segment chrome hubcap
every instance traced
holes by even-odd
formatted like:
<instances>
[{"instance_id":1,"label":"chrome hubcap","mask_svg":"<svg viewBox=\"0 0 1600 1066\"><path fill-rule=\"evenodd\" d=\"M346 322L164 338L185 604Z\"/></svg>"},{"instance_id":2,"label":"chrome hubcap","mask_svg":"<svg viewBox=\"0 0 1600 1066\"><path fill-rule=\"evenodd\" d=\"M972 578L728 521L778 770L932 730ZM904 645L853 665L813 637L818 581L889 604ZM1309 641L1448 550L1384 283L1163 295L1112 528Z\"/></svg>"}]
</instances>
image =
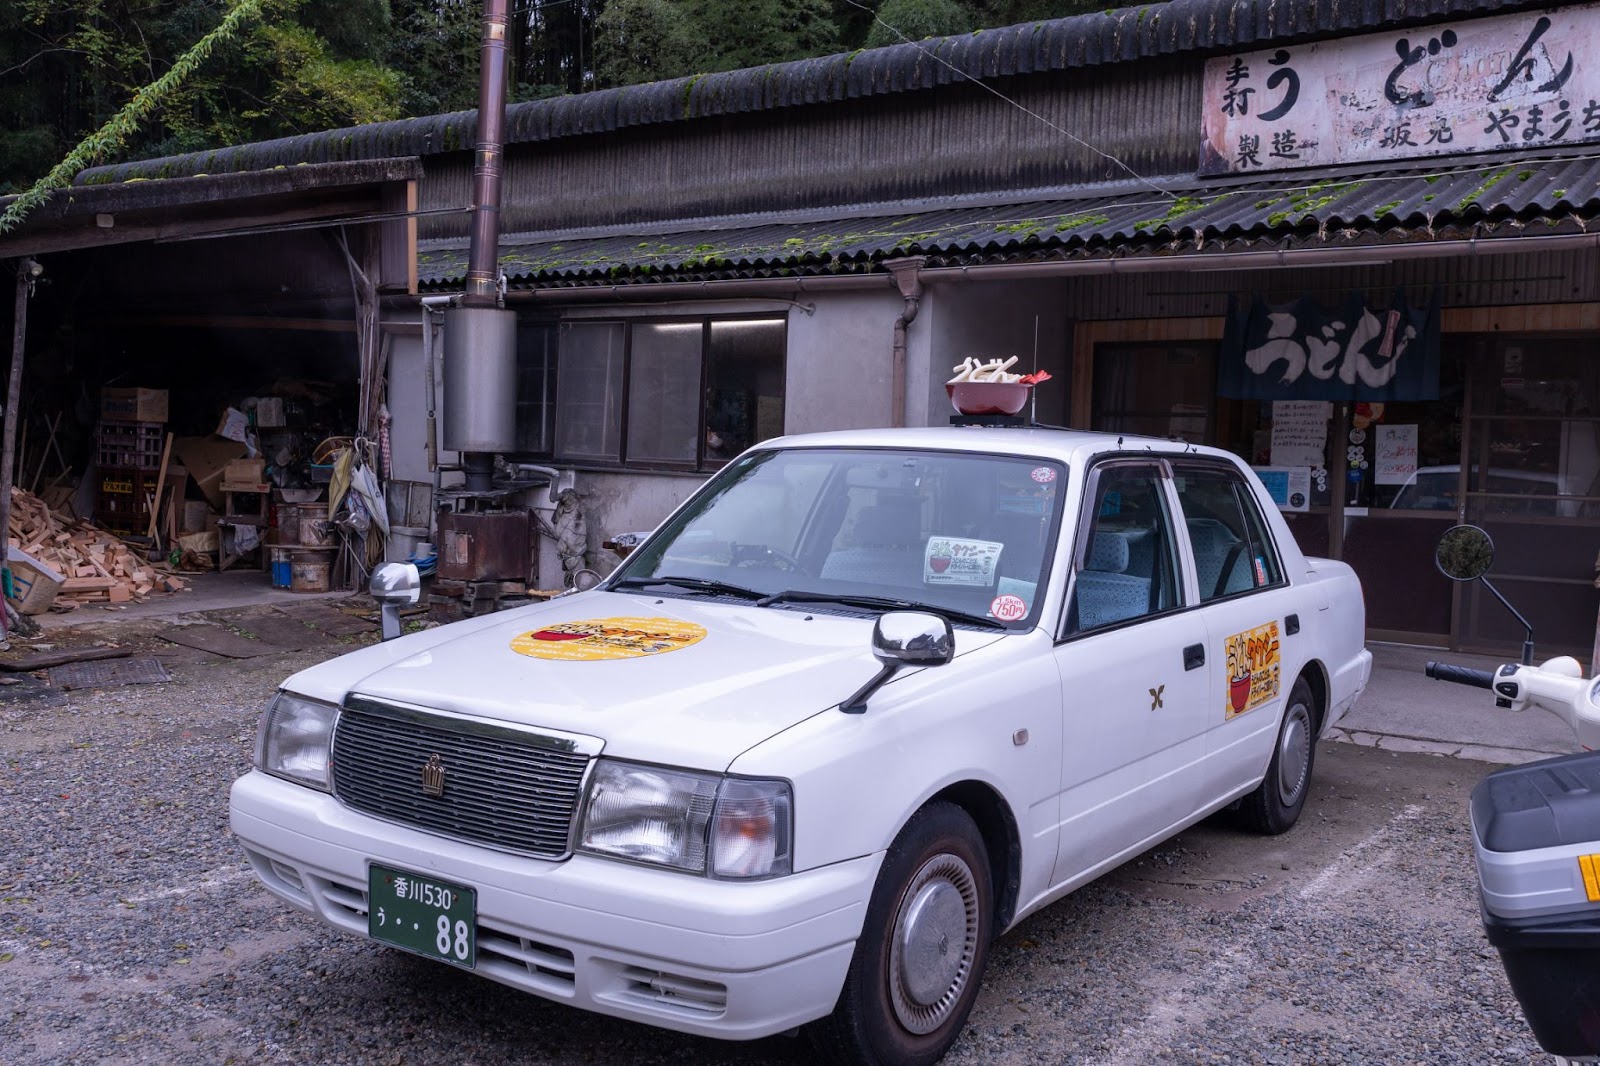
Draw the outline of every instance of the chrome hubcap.
<instances>
[{"instance_id":1,"label":"chrome hubcap","mask_svg":"<svg viewBox=\"0 0 1600 1066\"><path fill-rule=\"evenodd\" d=\"M1298 800L1307 783L1312 736L1309 708L1305 704L1297 703L1287 709L1278 744L1278 785L1281 803L1286 806L1293 806Z\"/></svg>"},{"instance_id":2,"label":"chrome hubcap","mask_svg":"<svg viewBox=\"0 0 1600 1066\"><path fill-rule=\"evenodd\" d=\"M950 1016L969 979L976 951L979 922L977 882L969 865L957 856L942 854L931 859L916 873L904 894L892 933L889 977L892 1005L898 1020L907 1030L920 1035L934 1031Z\"/></svg>"}]
</instances>

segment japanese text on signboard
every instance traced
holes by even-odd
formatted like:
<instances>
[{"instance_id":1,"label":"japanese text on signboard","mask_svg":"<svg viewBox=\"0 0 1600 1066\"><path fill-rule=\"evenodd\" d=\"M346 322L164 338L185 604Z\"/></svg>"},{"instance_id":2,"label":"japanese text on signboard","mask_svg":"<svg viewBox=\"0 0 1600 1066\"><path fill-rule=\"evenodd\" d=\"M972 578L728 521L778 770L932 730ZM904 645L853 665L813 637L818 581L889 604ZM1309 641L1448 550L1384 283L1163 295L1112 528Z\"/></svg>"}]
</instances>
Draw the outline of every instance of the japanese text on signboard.
<instances>
[{"instance_id":1,"label":"japanese text on signboard","mask_svg":"<svg viewBox=\"0 0 1600 1066\"><path fill-rule=\"evenodd\" d=\"M1231 173L1513 148L1545 148L1600 140L1600 62L1589 45L1600 33L1600 3L1547 12L1527 12L1216 58L1206 62L1200 173Z\"/></svg>"}]
</instances>

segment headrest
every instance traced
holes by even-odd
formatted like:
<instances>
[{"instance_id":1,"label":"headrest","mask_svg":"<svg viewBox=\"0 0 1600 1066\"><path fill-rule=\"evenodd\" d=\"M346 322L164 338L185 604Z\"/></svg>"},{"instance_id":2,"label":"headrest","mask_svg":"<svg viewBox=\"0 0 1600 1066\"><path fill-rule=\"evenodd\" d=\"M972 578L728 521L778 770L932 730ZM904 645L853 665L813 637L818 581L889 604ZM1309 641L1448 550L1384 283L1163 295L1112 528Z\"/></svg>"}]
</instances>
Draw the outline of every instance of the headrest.
<instances>
[{"instance_id":1,"label":"headrest","mask_svg":"<svg viewBox=\"0 0 1600 1066\"><path fill-rule=\"evenodd\" d=\"M863 508L856 519L853 535L854 543L864 546L904 548L914 547L921 541L920 520L920 508L915 500L897 502L893 505L879 505Z\"/></svg>"},{"instance_id":2,"label":"headrest","mask_svg":"<svg viewBox=\"0 0 1600 1066\"><path fill-rule=\"evenodd\" d=\"M1125 571L1129 563L1130 553L1127 539L1122 533L1113 531L1102 531L1094 534L1084 569L1102 572L1121 573Z\"/></svg>"}]
</instances>

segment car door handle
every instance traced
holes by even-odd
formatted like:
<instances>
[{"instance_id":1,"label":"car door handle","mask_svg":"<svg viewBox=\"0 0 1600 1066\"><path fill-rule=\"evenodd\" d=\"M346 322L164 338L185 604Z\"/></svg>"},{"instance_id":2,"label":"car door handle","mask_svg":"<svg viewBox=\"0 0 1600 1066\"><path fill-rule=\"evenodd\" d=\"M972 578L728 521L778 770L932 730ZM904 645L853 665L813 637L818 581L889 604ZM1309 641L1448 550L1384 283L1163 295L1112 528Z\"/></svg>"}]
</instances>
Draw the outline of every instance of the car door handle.
<instances>
[{"instance_id":1,"label":"car door handle","mask_svg":"<svg viewBox=\"0 0 1600 1066\"><path fill-rule=\"evenodd\" d=\"M1189 671L1205 665L1205 652L1203 644L1195 644L1185 648L1183 652L1185 670Z\"/></svg>"}]
</instances>

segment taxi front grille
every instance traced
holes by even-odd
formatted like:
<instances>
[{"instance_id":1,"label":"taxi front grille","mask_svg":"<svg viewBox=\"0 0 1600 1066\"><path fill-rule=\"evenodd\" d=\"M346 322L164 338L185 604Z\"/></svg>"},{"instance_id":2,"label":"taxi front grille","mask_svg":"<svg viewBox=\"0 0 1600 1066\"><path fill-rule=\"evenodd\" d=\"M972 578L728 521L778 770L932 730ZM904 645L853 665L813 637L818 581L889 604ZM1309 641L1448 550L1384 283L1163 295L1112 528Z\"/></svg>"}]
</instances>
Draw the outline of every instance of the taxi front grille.
<instances>
[{"instance_id":1,"label":"taxi front grille","mask_svg":"<svg viewBox=\"0 0 1600 1066\"><path fill-rule=\"evenodd\" d=\"M457 839L541 858L564 858L569 853L571 828L591 755L570 739L441 715L352 696L342 708L332 743L332 775L335 796L348 807L380 818Z\"/></svg>"}]
</instances>

